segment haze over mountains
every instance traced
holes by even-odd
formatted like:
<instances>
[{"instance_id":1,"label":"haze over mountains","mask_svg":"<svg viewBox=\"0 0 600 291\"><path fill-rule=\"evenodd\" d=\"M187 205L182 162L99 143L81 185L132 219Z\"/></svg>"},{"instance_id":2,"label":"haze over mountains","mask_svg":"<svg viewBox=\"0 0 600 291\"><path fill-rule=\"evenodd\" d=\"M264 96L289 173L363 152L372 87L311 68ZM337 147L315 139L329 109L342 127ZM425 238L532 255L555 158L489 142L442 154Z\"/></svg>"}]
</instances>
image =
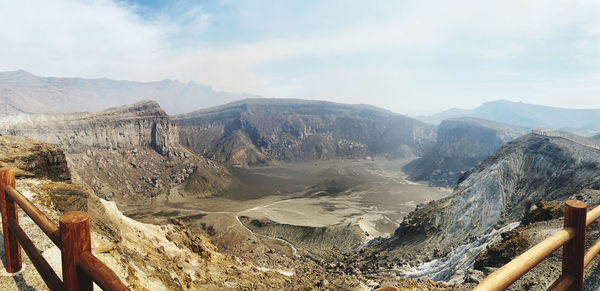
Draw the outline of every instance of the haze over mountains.
<instances>
[{"instance_id":1,"label":"haze over mountains","mask_svg":"<svg viewBox=\"0 0 600 291\"><path fill-rule=\"evenodd\" d=\"M0 72L0 111L4 114L35 113L56 113L89 112L98 111L113 107L136 103L145 99L151 99L157 101L168 114L184 113L197 109L220 105L232 101L256 96L248 94L239 94L215 91L209 86L192 82L184 83L174 80L167 79L153 82L140 82L113 80L104 78L98 79L70 78L44 77L37 76L22 70L17 71Z\"/></svg>"},{"instance_id":2,"label":"haze over mountains","mask_svg":"<svg viewBox=\"0 0 600 291\"><path fill-rule=\"evenodd\" d=\"M0 117L0 134L24 136L60 147L61 151L48 156L64 169L67 165L73 180L89 189L99 198L113 201L132 218L158 223L175 216L207 236L224 252L270 268L298 274L288 286L322 287L322 275L327 274L329 280L358 285L366 273L376 280L393 275L454 283L454 290L460 290L462 282L475 283L497 265L493 253L481 261L477 256L498 243L508 244L504 234L520 223L548 223L546 219L531 220L538 206L546 202L562 205L562 199L575 198L597 205L596 196L584 195L600 189L599 135L588 139L564 132L531 130L540 127L564 127L570 124L560 118L573 120L571 128L588 131L596 127L595 110L573 110L502 101L490 102L474 110L450 110L430 118L445 118L437 126L377 107L298 99L249 98L207 108L203 107L244 96L215 92L195 84L184 85L176 81L141 83L125 81L43 78L19 71L1 74L3 96L14 113L37 112ZM175 102L186 113L169 115L157 102L148 100L92 113L65 113L83 108L108 107L139 96ZM530 240L542 239L544 232L532 229ZM477 117L445 117L462 115L482 115L485 119ZM34 165L45 164L47 159L36 159ZM189 268L181 263L173 267L179 270ZM472 270L476 261L483 271ZM501 258L511 260L516 251ZM436 290L426 283L422 290ZM189 85L190 91L178 90Z\"/></svg>"},{"instance_id":3,"label":"haze over mountains","mask_svg":"<svg viewBox=\"0 0 600 291\"><path fill-rule=\"evenodd\" d=\"M232 165L263 165L273 161L320 160L338 158L364 158L368 156L383 155L390 157L409 157L422 155L435 141L435 127L411 118L372 106L341 104L323 101L312 101L296 99L247 99L221 106L180 115L172 116L180 131L180 143L198 154Z\"/></svg>"},{"instance_id":4,"label":"haze over mountains","mask_svg":"<svg viewBox=\"0 0 600 291\"><path fill-rule=\"evenodd\" d=\"M437 124L446 119L461 117L476 117L513 125L531 128L552 128L572 132L581 135L588 136L596 134L600 131L600 109L569 109L502 100L498 100L485 103L477 108L471 109L450 109L431 116L422 116L417 118L424 121Z\"/></svg>"},{"instance_id":5,"label":"haze over mountains","mask_svg":"<svg viewBox=\"0 0 600 291\"><path fill-rule=\"evenodd\" d=\"M466 118L455 118L442 121L437 129L437 143L421 157L414 160L403 168L414 180L427 181L433 185L439 186L454 187L461 175L486 158L507 142L525 135L530 131L526 128L500 123L478 118L464 117Z\"/></svg>"},{"instance_id":6,"label":"haze over mountains","mask_svg":"<svg viewBox=\"0 0 600 291\"><path fill-rule=\"evenodd\" d=\"M25 113L64 113L101 111L111 107L133 104L146 99L154 100L170 115L187 113L192 111L221 105L238 100L261 97L254 95L215 91L209 86L191 82L185 83L168 79L152 82L139 82L101 78L97 79L46 77L37 76L22 70L14 71L0 72L0 113L11 115ZM445 119L464 117L474 117L527 128L553 128L587 136L598 134L600 130L600 109L569 109L501 100L486 103L474 109L450 109L431 116L418 116L416 119L438 125Z\"/></svg>"}]
</instances>

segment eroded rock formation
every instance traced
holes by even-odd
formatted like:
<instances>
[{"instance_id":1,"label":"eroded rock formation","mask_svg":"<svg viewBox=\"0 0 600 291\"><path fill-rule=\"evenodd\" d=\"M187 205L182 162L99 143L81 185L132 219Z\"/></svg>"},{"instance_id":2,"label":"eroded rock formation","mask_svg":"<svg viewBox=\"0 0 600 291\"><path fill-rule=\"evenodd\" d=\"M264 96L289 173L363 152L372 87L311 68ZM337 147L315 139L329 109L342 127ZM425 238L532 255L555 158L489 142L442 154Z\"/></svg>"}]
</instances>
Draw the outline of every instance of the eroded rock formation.
<instances>
[{"instance_id":1,"label":"eroded rock formation","mask_svg":"<svg viewBox=\"0 0 600 291\"><path fill-rule=\"evenodd\" d=\"M404 169L413 180L426 181L433 185L438 186L455 187L460 176L493 153L504 144L529 132L526 128L508 125L477 118L462 118L443 121L437 128L437 142L424 156L409 163Z\"/></svg>"},{"instance_id":2,"label":"eroded rock formation","mask_svg":"<svg viewBox=\"0 0 600 291\"><path fill-rule=\"evenodd\" d=\"M23 137L4 135L0 135L0 167L15 168L17 176L34 176L40 178L45 178L58 181L68 181L71 177L63 151L61 149Z\"/></svg>"},{"instance_id":3,"label":"eroded rock formation","mask_svg":"<svg viewBox=\"0 0 600 291\"><path fill-rule=\"evenodd\" d=\"M180 131L180 143L199 154L232 165L255 165L266 164L272 161L288 161L330 159L335 157L362 158L371 155L386 155L390 157L421 155L432 145L435 138L434 127L410 118L371 106L338 104L329 102L292 99L248 99L242 101L172 117Z\"/></svg>"},{"instance_id":4,"label":"eroded rock formation","mask_svg":"<svg viewBox=\"0 0 600 291\"><path fill-rule=\"evenodd\" d=\"M166 113L153 101L144 101L131 105L109 109L104 111L92 113L60 114L53 115L45 114L11 116L0 119L0 132L7 134L22 136L59 146L70 153L84 152L90 148L99 149L115 149L139 147L149 147L161 154L166 155L177 142L178 138L176 127L171 123Z\"/></svg>"},{"instance_id":5,"label":"eroded rock formation","mask_svg":"<svg viewBox=\"0 0 600 291\"><path fill-rule=\"evenodd\" d=\"M471 268L475 258L479 252L484 251L487 244L498 241L500 232L505 232L516 226L534 207L539 201L558 200L565 200L582 189L600 189L600 154L599 150L559 137L546 137L533 134L528 134L503 146L495 153L465 174L454 191L449 197L419 206L405 218L393 237L378 244L368 254L377 253L380 260L392 260L402 264L407 263L418 264L430 262L403 272L417 276L425 276L445 281L454 278L455 282L460 282L465 271ZM381 264L373 259L374 266Z\"/></svg>"}]
</instances>

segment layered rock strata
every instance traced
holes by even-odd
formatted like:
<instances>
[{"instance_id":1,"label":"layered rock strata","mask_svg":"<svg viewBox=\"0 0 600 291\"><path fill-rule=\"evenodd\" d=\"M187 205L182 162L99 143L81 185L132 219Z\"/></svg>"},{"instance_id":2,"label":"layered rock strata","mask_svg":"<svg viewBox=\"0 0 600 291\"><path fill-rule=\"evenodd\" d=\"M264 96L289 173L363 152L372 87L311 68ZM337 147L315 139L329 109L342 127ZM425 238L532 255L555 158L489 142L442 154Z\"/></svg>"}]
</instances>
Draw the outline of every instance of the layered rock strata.
<instances>
[{"instance_id":1,"label":"layered rock strata","mask_svg":"<svg viewBox=\"0 0 600 291\"><path fill-rule=\"evenodd\" d=\"M486 244L500 240L499 233L509 230L519 224L540 201L573 199L572 194L584 189L600 189L600 150L559 137L550 137L528 134L501 147L497 152L469 171L462 177L452 195L446 198L421 205L406 217L392 238L376 243L366 252L366 256L377 255L378 260L372 260L365 268L377 268L381 260L394 261L400 265L409 263L420 265L413 268L405 268L401 271L408 276L425 276L438 280L458 282L462 280L462 274L472 268L475 258L480 251L484 251Z\"/></svg>"},{"instance_id":2,"label":"layered rock strata","mask_svg":"<svg viewBox=\"0 0 600 291\"><path fill-rule=\"evenodd\" d=\"M434 127L410 118L371 106L338 104L329 102L292 99L249 99L221 106L172 117L180 131L180 143L199 154L232 165L254 165L267 164L273 161L288 161L330 159L335 157L350 158L364 158L371 155L386 155L390 157L404 157L414 155L421 155L433 144L435 137Z\"/></svg>"},{"instance_id":3,"label":"layered rock strata","mask_svg":"<svg viewBox=\"0 0 600 291\"><path fill-rule=\"evenodd\" d=\"M460 118L443 121L437 128L437 142L424 156L409 163L403 170L409 174L411 179L421 181L426 181L433 185L438 186L455 187L460 176L493 153L504 144L529 132L526 128L509 125L477 118Z\"/></svg>"},{"instance_id":4,"label":"layered rock strata","mask_svg":"<svg viewBox=\"0 0 600 291\"><path fill-rule=\"evenodd\" d=\"M176 127L171 123L167 114L153 101L143 101L135 104L93 113L57 114L53 115L45 114L9 116L0 119L0 132L7 134L23 136L58 146L70 153L84 152L90 148L111 150L115 149L139 147L149 147L161 154L166 155L177 142L178 138Z\"/></svg>"}]
</instances>

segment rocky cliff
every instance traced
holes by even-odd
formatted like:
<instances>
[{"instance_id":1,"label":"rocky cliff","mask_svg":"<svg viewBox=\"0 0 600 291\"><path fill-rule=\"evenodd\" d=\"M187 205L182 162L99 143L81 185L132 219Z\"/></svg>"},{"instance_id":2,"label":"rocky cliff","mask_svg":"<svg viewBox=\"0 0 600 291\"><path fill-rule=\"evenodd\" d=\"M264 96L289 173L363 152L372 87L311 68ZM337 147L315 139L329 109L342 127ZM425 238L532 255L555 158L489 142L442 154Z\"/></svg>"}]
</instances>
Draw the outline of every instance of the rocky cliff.
<instances>
[{"instance_id":1,"label":"rocky cliff","mask_svg":"<svg viewBox=\"0 0 600 291\"><path fill-rule=\"evenodd\" d=\"M485 250L486 244L499 240L499 233L515 227L534 206L538 201L563 200L582 189L600 189L600 151L560 137L550 137L528 134L503 146L494 154L465 174L451 196L422 205L408 215L396 231L393 237L377 245L372 251L377 254L379 261L392 260L401 265L410 261L419 267L401 269L405 276L425 276L438 280L462 280L465 270L471 269L476 255ZM375 266L381 263L372 261Z\"/></svg>"},{"instance_id":2,"label":"rocky cliff","mask_svg":"<svg viewBox=\"0 0 600 291\"><path fill-rule=\"evenodd\" d=\"M58 153L62 150L23 137L0 136L0 157L3 166L18 167L17 172L16 188L53 221L57 222L61 215L69 211L87 211L90 217L92 253L112 270L130 290L220 290L229 289L252 290L267 290L316 289L323 280L345 290L362 290L360 282L355 278L342 274L325 274L325 268L305 258L296 257L290 258L273 251L269 253L271 264L261 264L222 252L204 235L185 226L181 221L174 219L161 225L144 224L124 216L114 203L99 198L84 185L71 184L66 181L49 181L45 173L54 173L62 180L70 178L67 168L58 169L55 165L67 165L63 154L45 163L38 162L47 158L49 151ZM19 210L19 223L58 277L62 277L61 251L23 210ZM48 288L29 258L23 253L23 270L13 274L8 274L0 270L0 290L47 290ZM282 270L278 258L290 261L298 268L288 273ZM4 261L4 244L0 243L0 261ZM35 168L40 172L29 172Z\"/></svg>"},{"instance_id":3,"label":"rocky cliff","mask_svg":"<svg viewBox=\"0 0 600 291\"><path fill-rule=\"evenodd\" d=\"M53 146L22 137L5 135L0 135L0 167L5 168L12 168L16 169L16 175L23 177L34 177L50 179L57 181L69 181L71 177L64 154L62 150Z\"/></svg>"},{"instance_id":4,"label":"rocky cliff","mask_svg":"<svg viewBox=\"0 0 600 291\"><path fill-rule=\"evenodd\" d=\"M180 143L199 154L233 165L256 165L265 164L271 161L285 161L329 159L335 157L360 158L372 155L386 155L391 157L421 155L432 145L435 138L434 127L410 118L371 106L338 104L329 102L292 99L248 99L222 106L173 117L174 122L178 125L180 133Z\"/></svg>"},{"instance_id":5,"label":"rocky cliff","mask_svg":"<svg viewBox=\"0 0 600 291\"><path fill-rule=\"evenodd\" d=\"M45 114L9 116L0 119L0 132L15 135L28 137L51 144L56 145L71 153L84 152L89 148L102 149L115 149L139 147L149 147L164 155L177 143L178 137L176 128L170 121L167 115L155 101L143 101L135 104L92 113L60 114L51 115Z\"/></svg>"},{"instance_id":6,"label":"rocky cliff","mask_svg":"<svg viewBox=\"0 0 600 291\"><path fill-rule=\"evenodd\" d=\"M437 128L437 142L424 156L409 163L403 170L408 173L413 180L426 181L433 185L438 186L455 187L460 176L493 153L504 144L528 133L528 129L477 118L457 118L443 121Z\"/></svg>"},{"instance_id":7,"label":"rocky cliff","mask_svg":"<svg viewBox=\"0 0 600 291\"><path fill-rule=\"evenodd\" d=\"M190 196L205 196L216 192L229 185L230 175L222 166L190 152L179 145L177 127L171 123L168 115L154 101L143 101L135 104L93 113L61 114L51 115L22 115L0 118L0 132L24 136L50 143L64 150L73 177L77 182L89 186L99 197L116 201L123 211L128 206L137 203L148 203L150 199L159 197L162 201Z\"/></svg>"}]
</instances>

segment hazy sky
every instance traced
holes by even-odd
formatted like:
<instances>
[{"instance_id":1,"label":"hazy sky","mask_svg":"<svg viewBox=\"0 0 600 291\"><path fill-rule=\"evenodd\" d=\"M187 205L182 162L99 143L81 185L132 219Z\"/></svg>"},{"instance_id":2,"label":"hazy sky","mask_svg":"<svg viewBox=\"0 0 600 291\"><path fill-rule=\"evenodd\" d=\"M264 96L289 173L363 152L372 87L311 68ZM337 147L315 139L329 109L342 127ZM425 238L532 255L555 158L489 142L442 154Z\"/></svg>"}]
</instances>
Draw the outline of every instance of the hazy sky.
<instances>
[{"instance_id":1,"label":"hazy sky","mask_svg":"<svg viewBox=\"0 0 600 291\"><path fill-rule=\"evenodd\" d=\"M245 1L126 1L92 0L76 1L58 0L20 1L0 0L0 71L22 69L44 76L105 77L115 79L151 81L169 78L212 85L217 90L252 93L270 97L291 97L328 100L347 103L368 103L406 114L430 113L452 107L471 108L489 100L502 99L573 108L600 108L600 0L564 1L349 1Z\"/></svg>"}]
</instances>

